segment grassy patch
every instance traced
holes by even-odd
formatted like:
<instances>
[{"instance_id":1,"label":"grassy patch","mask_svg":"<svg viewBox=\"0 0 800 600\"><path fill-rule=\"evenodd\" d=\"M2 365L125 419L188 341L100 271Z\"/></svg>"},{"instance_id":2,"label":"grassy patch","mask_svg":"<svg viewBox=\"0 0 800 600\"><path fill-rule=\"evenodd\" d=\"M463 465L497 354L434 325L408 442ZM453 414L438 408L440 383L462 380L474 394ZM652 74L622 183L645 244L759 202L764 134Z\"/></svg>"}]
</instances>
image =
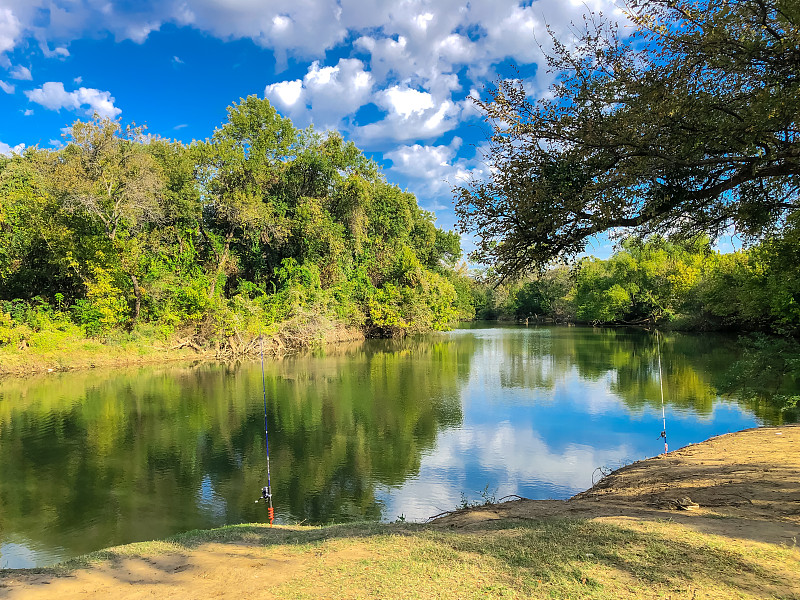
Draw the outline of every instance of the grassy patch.
<instances>
[{"instance_id":1,"label":"grassy patch","mask_svg":"<svg viewBox=\"0 0 800 600\"><path fill-rule=\"evenodd\" d=\"M676 523L628 521L618 523L572 520L501 521L466 530L449 530L414 524L353 524L322 527L269 527L261 525L240 525L205 531L193 531L159 542L149 542L109 549L62 565L60 569L74 569L96 562L167 553L187 554L206 543L244 544L257 549L265 559L291 560L300 574L273 587L275 597L310 598L508 598L665 599L800 598L800 550L697 533Z\"/></svg>"},{"instance_id":2,"label":"grassy patch","mask_svg":"<svg viewBox=\"0 0 800 600\"><path fill-rule=\"evenodd\" d=\"M195 358L197 354L190 350L169 351L155 340L131 340L118 343L108 344L92 339L73 337L66 337L52 340L40 346L32 346L23 350L6 346L0 348L0 375L21 375L52 370L79 369L106 366L114 366L153 361L166 361Z\"/></svg>"}]
</instances>

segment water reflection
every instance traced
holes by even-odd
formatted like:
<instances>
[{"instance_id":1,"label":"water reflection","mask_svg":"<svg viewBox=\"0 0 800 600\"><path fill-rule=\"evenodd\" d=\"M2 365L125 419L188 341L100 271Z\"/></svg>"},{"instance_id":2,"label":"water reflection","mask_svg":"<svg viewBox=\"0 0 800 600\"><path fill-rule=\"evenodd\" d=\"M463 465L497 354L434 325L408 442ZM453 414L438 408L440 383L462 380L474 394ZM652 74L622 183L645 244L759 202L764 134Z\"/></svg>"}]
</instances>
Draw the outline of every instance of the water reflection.
<instances>
[{"instance_id":1,"label":"water reflection","mask_svg":"<svg viewBox=\"0 0 800 600\"><path fill-rule=\"evenodd\" d=\"M356 344L323 353L269 362L266 371L273 485L279 521L316 523L354 519L421 519L459 504L464 493L473 501L485 487L498 497L513 493L535 498L563 498L589 486L594 469L643 458L659 452L660 400L654 339L646 333L616 330L511 327L471 329L413 340ZM264 519L263 507L253 503L266 479L259 364L219 365L199 364L60 374L0 382L0 566L15 567L45 564L110 545L160 537L194 528ZM718 395L732 380L731 365L741 365L743 351L735 339L669 335L662 344L669 439L673 448L762 422L775 423L793 415L779 410L762 389L723 401ZM781 382L783 393L797 393L792 383Z\"/></svg>"}]
</instances>

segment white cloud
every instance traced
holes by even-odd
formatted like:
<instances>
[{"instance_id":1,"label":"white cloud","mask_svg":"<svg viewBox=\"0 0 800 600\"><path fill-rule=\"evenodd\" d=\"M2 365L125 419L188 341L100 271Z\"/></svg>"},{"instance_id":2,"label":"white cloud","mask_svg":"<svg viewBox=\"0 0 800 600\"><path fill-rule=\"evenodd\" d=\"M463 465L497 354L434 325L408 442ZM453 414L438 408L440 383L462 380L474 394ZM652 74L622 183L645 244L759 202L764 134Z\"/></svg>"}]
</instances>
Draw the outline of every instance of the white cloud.
<instances>
[{"instance_id":1,"label":"white cloud","mask_svg":"<svg viewBox=\"0 0 800 600\"><path fill-rule=\"evenodd\" d=\"M458 157L463 154L461 138L456 136L448 145L423 145L417 144L400 146L384 154L384 158L391 160L393 165L387 170L408 180L410 189L422 200L432 204L429 208L436 211L453 208L448 201L446 205L434 199L450 198L452 187L463 185L472 177L481 177L485 175L484 168L481 162L485 148L479 147L472 158Z\"/></svg>"},{"instance_id":2,"label":"white cloud","mask_svg":"<svg viewBox=\"0 0 800 600\"><path fill-rule=\"evenodd\" d=\"M82 0L79 9L69 12L82 12L85 19L113 33L117 38L141 42L165 23L188 25L222 39L250 38L259 46L275 49L278 62L285 62L287 54L303 57L319 56L345 39L348 30L341 22L342 12L337 2L330 0L274 0L267 4L253 0L168 0L151 4L147 12L133 5L129 8L119 5L103 4ZM111 6L110 10L98 10L93 6Z\"/></svg>"},{"instance_id":3,"label":"white cloud","mask_svg":"<svg viewBox=\"0 0 800 600\"><path fill-rule=\"evenodd\" d=\"M287 111L292 112L300 100L303 95L303 83L300 79L291 81L284 81L268 85L265 89L265 97L271 100L273 104Z\"/></svg>"},{"instance_id":4,"label":"white cloud","mask_svg":"<svg viewBox=\"0 0 800 600\"><path fill-rule=\"evenodd\" d=\"M19 154L24 150L25 146L22 142L13 147L1 141L0 142L0 155L9 156L13 154Z\"/></svg>"},{"instance_id":5,"label":"white cloud","mask_svg":"<svg viewBox=\"0 0 800 600\"><path fill-rule=\"evenodd\" d=\"M59 110L63 108L71 110L78 110L83 109L85 113L90 116L96 113L103 117L114 118L123 111L114 106L114 99L108 91L103 91L92 88L81 87L71 92L66 91L62 82L47 82L42 87L24 92L30 101L41 105L51 110Z\"/></svg>"},{"instance_id":6,"label":"white cloud","mask_svg":"<svg viewBox=\"0 0 800 600\"><path fill-rule=\"evenodd\" d=\"M447 190L452 186L451 179L463 170L453 163L462 140L456 136L449 145L423 146L418 144L401 146L389 152L384 153L384 158L392 161L391 171L398 173L412 179L423 180L428 196L435 196Z\"/></svg>"},{"instance_id":7,"label":"white cloud","mask_svg":"<svg viewBox=\"0 0 800 600\"><path fill-rule=\"evenodd\" d=\"M22 65L18 65L9 71L9 76L14 79L21 80L27 80L29 81L33 79L30 69Z\"/></svg>"},{"instance_id":8,"label":"white cloud","mask_svg":"<svg viewBox=\"0 0 800 600\"><path fill-rule=\"evenodd\" d=\"M41 41L52 41L56 46L55 54L67 50L63 44L91 33L109 32L118 38L140 42L167 23L192 27L223 39L249 38L264 47L301 57L321 58L325 52L351 37L370 36L377 43L386 42L385 49L401 41L407 64L392 62L391 66L406 73L427 72L429 67L446 65L450 61L467 64L469 59L497 60L509 56L525 59L536 56L538 48L532 36L535 27L540 42L546 42L545 22L559 33L568 31L570 23L591 10L617 15L618 11L611 0L539 0L528 6L520 6L519 0L474 0L468 4L461 0L410 0L400 3L384 0L365 3L361 0L273 0L267 4L253 0L163 0L159 2L116 2L96 0L70 0L66 3L47 0L3 0L4 8L0 10L0 53L13 49L25 32ZM44 11L48 14L47 26L40 25Z\"/></svg>"},{"instance_id":9,"label":"white cloud","mask_svg":"<svg viewBox=\"0 0 800 600\"><path fill-rule=\"evenodd\" d=\"M369 72L365 71L363 62L357 59L340 59L335 66L321 67L317 60L312 63L302 80L282 81L266 86L264 94L281 112L300 122L311 120L317 125L323 128L337 126L346 116L354 113L371 98L373 86L373 79Z\"/></svg>"},{"instance_id":10,"label":"white cloud","mask_svg":"<svg viewBox=\"0 0 800 600\"><path fill-rule=\"evenodd\" d=\"M33 109L27 109L23 111L23 115L26 116L32 116L34 113Z\"/></svg>"},{"instance_id":11,"label":"white cloud","mask_svg":"<svg viewBox=\"0 0 800 600\"><path fill-rule=\"evenodd\" d=\"M16 45L22 31L22 27L20 22L10 8L0 8L0 65L7 66L9 60L5 57L5 53L13 49Z\"/></svg>"},{"instance_id":12,"label":"white cloud","mask_svg":"<svg viewBox=\"0 0 800 600\"><path fill-rule=\"evenodd\" d=\"M73 40L100 33L140 42L167 24L190 27L224 40L248 38L273 52L280 68L290 57L311 60L307 73L301 78L270 83L263 92L279 109L301 124L313 121L317 126L349 128L354 140L376 149L391 141L410 142L434 140L476 116L470 101L464 101L464 90L492 81L506 62L544 66L540 45L549 43L546 25L568 43L572 34L571 22L580 23L582 14L600 10L618 16L613 0L541 0L522 6L518 0L408 0L400 3L390 0L272 0L267 4L253 0L166 0L134 3L109 0L2 0L4 8L0 9L0 60L27 38L36 39L46 55L68 55L67 45ZM60 107L90 106L87 111L100 107L107 115L119 114L108 92L94 91L96 96L89 102L90 87L69 94L55 88L49 101L42 87L33 97ZM541 67L526 85L533 95L542 95L554 77ZM331 65L325 63L326 52L351 41L354 55ZM359 109L372 103L386 112L377 122L354 121ZM48 13L47 26L41 26L43 12ZM173 56L173 64L180 65L183 59Z\"/></svg>"},{"instance_id":13,"label":"white cloud","mask_svg":"<svg viewBox=\"0 0 800 600\"><path fill-rule=\"evenodd\" d=\"M73 81L76 85L80 85L82 83L83 79L81 76L78 76L74 78Z\"/></svg>"},{"instance_id":14,"label":"white cloud","mask_svg":"<svg viewBox=\"0 0 800 600\"><path fill-rule=\"evenodd\" d=\"M46 40L42 39L39 45L42 52L46 57L51 58L66 58L70 56L70 54L67 48L62 46L58 46L51 50L49 45Z\"/></svg>"},{"instance_id":15,"label":"white cloud","mask_svg":"<svg viewBox=\"0 0 800 600\"><path fill-rule=\"evenodd\" d=\"M7 94L14 94L15 92L15 85L8 83L4 81L0 80L0 89Z\"/></svg>"},{"instance_id":16,"label":"white cloud","mask_svg":"<svg viewBox=\"0 0 800 600\"><path fill-rule=\"evenodd\" d=\"M463 107L461 103L456 103L449 99L436 99L433 94L406 87L393 86L376 94L374 99L375 103L386 111L387 115L379 121L355 128L353 134L360 143L369 146L381 141L389 140L404 141L436 138L458 126Z\"/></svg>"},{"instance_id":17,"label":"white cloud","mask_svg":"<svg viewBox=\"0 0 800 600\"><path fill-rule=\"evenodd\" d=\"M413 116L420 116L430 109L434 108L433 98L431 94L413 89L406 88L402 89L396 85L380 93L379 102L386 109L404 119L407 119Z\"/></svg>"}]
</instances>

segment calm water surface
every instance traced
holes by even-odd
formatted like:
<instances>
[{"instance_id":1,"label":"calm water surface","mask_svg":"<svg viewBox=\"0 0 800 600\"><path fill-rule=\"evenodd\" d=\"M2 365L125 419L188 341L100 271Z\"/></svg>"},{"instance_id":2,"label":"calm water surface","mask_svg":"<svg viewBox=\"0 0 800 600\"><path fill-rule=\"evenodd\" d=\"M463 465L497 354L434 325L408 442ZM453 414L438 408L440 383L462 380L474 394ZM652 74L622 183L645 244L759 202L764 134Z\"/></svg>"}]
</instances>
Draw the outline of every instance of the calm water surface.
<instances>
[{"instance_id":1,"label":"calm water surface","mask_svg":"<svg viewBox=\"0 0 800 600\"><path fill-rule=\"evenodd\" d=\"M420 520L468 501L515 494L531 498L566 498L590 486L595 470L653 456L663 448L657 357L654 337L643 332L555 327L475 327L402 342L370 341L319 354L268 362L266 369L273 488L278 522L322 523L369 519ZM191 529L266 519L264 506L254 503L266 481L261 373L257 362L234 365L205 364L80 372L0 381L0 568L42 566L108 546L162 537ZM772 408L768 392L731 394L743 352L734 338L669 334L662 341L668 439L672 449L722 433L790 419L793 415ZM781 393L799 393L792 382L781 381Z\"/></svg>"}]
</instances>

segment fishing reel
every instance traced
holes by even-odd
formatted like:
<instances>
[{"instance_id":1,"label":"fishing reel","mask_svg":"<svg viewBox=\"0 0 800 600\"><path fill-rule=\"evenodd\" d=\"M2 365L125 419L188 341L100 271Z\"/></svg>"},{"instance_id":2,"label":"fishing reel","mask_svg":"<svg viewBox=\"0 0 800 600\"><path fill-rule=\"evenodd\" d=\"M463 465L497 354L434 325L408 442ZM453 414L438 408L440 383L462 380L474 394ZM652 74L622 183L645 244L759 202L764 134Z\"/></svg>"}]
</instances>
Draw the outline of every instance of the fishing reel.
<instances>
[{"instance_id":1,"label":"fishing reel","mask_svg":"<svg viewBox=\"0 0 800 600\"><path fill-rule=\"evenodd\" d=\"M271 493L268 488L269 487L264 486L262 489L261 493L261 497L254 502L257 503L261 500L262 500L266 503L271 503L272 494Z\"/></svg>"}]
</instances>

